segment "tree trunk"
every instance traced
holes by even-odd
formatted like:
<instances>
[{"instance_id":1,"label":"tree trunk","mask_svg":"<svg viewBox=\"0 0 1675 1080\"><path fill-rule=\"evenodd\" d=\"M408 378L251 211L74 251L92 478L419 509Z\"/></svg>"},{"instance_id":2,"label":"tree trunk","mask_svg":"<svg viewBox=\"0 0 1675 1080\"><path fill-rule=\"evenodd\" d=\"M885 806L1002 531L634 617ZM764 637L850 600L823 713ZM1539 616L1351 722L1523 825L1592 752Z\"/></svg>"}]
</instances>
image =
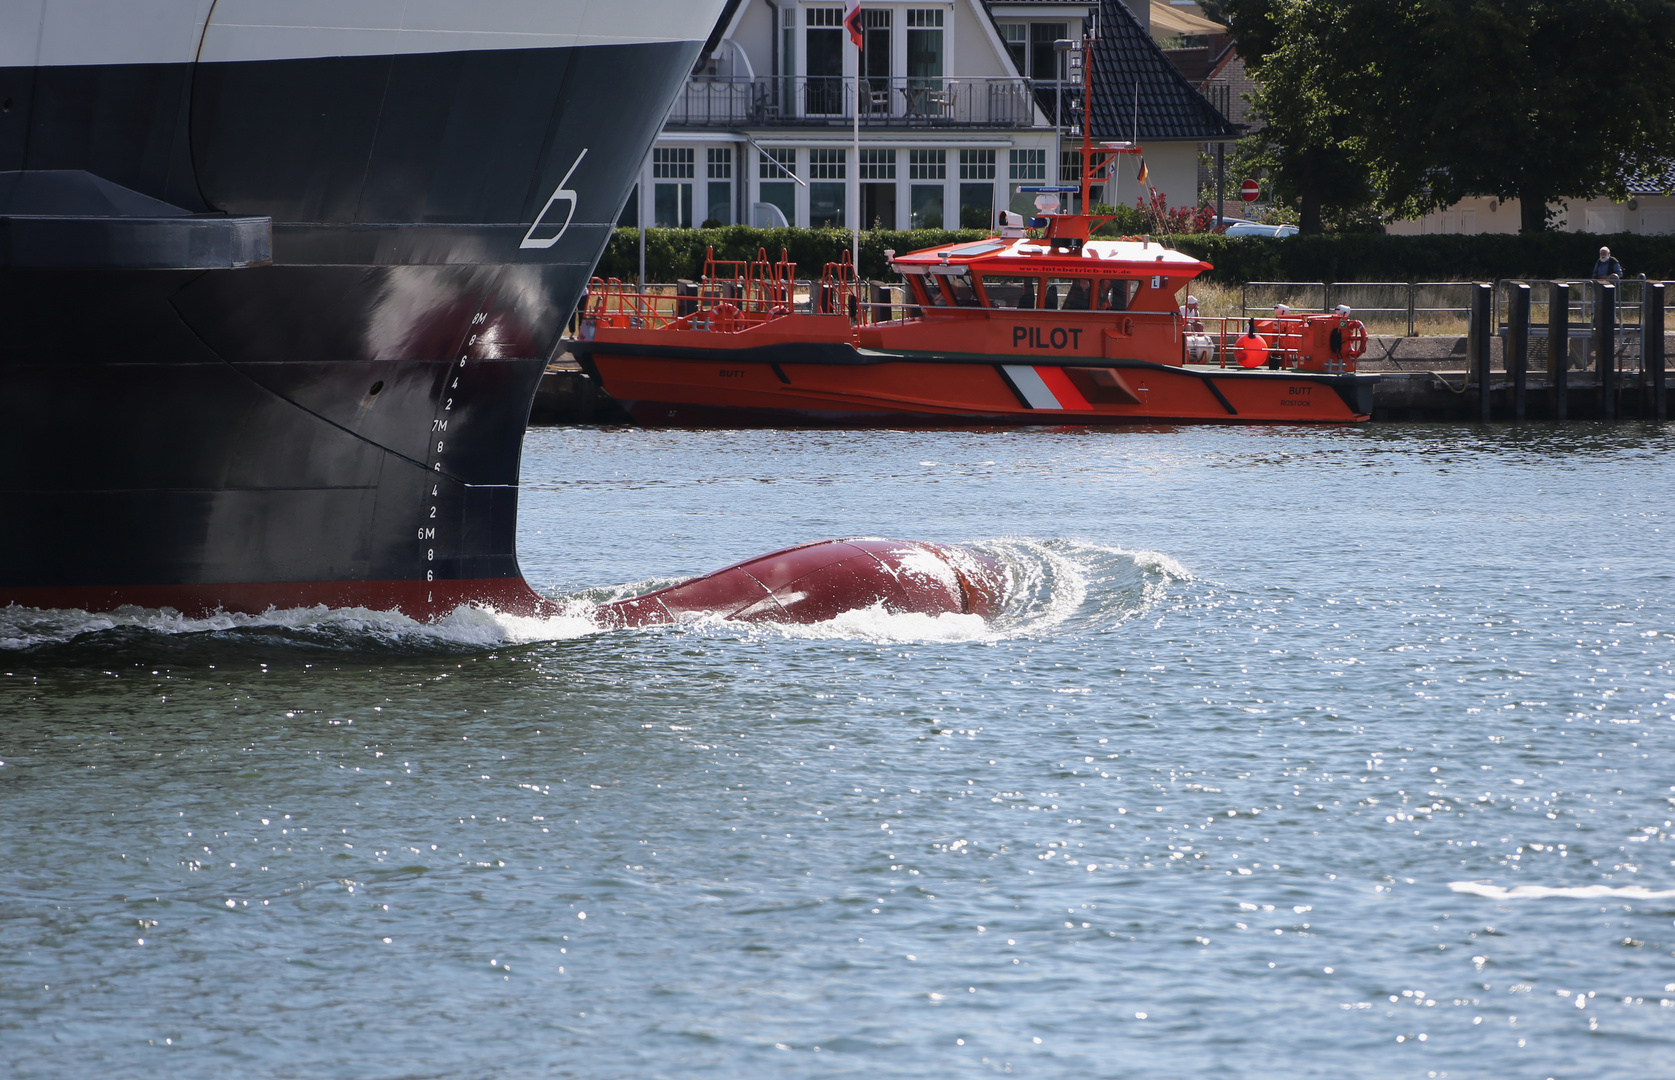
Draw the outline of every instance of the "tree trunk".
<instances>
[{"instance_id":1,"label":"tree trunk","mask_svg":"<svg viewBox=\"0 0 1675 1080\"><path fill-rule=\"evenodd\" d=\"M1520 210L1520 231L1526 233L1547 231L1547 193L1530 184L1521 184L1519 188Z\"/></svg>"},{"instance_id":2,"label":"tree trunk","mask_svg":"<svg viewBox=\"0 0 1675 1080\"><path fill-rule=\"evenodd\" d=\"M1320 150L1311 147L1303 152L1299 180L1300 223L1299 230L1301 234L1314 235L1322 232L1321 194L1319 179L1318 157Z\"/></svg>"},{"instance_id":3,"label":"tree trunk","mask_svg":"<svg viewBox=\"0 0 1675 1080\"><path fill-rule=\"evenodd\" d=\"M1301 234L1314 235L1323 232L1321 198L1317 187L1311 185L1303 188L1300 194L1300 219L1299 230Z\"/></svg>"}]
</instances>

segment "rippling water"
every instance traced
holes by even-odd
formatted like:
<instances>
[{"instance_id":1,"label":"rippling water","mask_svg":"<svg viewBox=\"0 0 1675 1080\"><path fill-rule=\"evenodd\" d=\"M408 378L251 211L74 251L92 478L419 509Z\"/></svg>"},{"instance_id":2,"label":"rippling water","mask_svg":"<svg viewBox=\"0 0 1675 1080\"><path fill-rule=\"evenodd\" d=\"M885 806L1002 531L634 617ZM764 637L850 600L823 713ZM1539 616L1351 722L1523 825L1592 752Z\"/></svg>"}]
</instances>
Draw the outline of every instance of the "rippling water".
<instances>
[{"instance_id":1,"label":"rippling water","mask_svg":"<svg viewBox=\"0 0 1675 1080\"><path fill-rule=\"evenodd\" d=\"M1674 429L1577 427L819 433L532 430L525 448L521 556L536 586L587 600L623 594L799 541L856 534L971 543L1011 566L1020 586L996 623L863 613L810 629L716 625L600 633L585 616L526 621L467 611L431 628L382 614L303 611L209 620L0 610L0 1058L10 1076L701 1077L1020 1075L1038 1077L1675 1077L1675 746Z\"/></svg>"}]
</instances>

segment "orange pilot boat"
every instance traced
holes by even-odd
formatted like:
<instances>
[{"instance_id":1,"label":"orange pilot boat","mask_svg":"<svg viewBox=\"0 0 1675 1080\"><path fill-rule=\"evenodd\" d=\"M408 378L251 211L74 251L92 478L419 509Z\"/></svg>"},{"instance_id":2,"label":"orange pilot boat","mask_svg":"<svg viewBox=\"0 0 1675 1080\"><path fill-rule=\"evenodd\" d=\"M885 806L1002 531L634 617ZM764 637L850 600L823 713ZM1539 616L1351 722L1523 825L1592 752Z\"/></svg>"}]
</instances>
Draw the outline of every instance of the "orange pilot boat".
<instances>
[{"instance_id":1,"label":"orange pilot boat","mask_svg":"<svg viewBox=\"0 0 1675 1080\"><path fill-rule=\"evenodd\" d=\"M1355 372L1367 333L1345 308L1318 314L1279 313L1267 320L1201 319L1176 296L1210 264L1142 238L1100 239L1090 234L1109 218L1057 211L1057 195L1074 189L1036 188L1039 218L1007 214L999 236L886 257L902 278L901 303L873 303L848 260L827 265L819 282L798 283L795 264L763 254L748 262L708 260L702 282L687 296L650 295L613 280L592 282L572 353L637 422L650 426L866 426L1175 423L1342 423L1368 420L1376 377ZM1121 154L1139 152L1129 143L1093 145L1083 124L1081 206L1088 206L1090 178Z\"/></svg>"}]
</instances>

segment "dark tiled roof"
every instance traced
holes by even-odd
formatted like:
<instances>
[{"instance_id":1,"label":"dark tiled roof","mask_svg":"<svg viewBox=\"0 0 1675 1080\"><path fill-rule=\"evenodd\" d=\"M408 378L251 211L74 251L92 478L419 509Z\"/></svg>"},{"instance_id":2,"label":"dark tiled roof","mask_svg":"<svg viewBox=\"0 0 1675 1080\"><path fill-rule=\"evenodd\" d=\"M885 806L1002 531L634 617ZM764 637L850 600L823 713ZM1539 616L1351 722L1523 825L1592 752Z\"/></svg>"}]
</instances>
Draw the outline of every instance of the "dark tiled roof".
<instances>
[{"instance_id":1,"label":"dark tiled roof","mask_svg":"<svg viewBox=\"0 0 1675 1080\"><path fill-rule=\"evenodd\" d=\"M1137 123L1139 142L1176 140L1217 141L1237 139L1237 132L1193 86L1172 63L1120 0L1099 0L1098 38L1093 48L1093 136L1100 140L1122 140L1134 137ZM1136 119L1136 84L1138 88L1138 115Z\"/></svg>"},{"instance_id":2,"label":"dark tiled roof","mask_svg":"<svg viewBox=\"0 0 1675 1080\"><path fill-rule=\"evenodd\" d=\"M1675 162L1661 161L1650 166L1629 182L1627 186L1630 193L1636 195L1667 195L1675 193Z\"/></svg>"}]
</instances>

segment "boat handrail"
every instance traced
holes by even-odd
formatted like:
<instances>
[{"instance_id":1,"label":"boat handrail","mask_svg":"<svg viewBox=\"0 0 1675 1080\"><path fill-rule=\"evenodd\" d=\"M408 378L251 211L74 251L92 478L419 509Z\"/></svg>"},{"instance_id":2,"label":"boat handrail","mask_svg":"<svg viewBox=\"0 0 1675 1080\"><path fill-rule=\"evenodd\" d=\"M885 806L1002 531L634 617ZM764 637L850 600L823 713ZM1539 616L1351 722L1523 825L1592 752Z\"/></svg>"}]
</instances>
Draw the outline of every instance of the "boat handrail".
<instances>
[{"instance_id":1,"label":"boat handrail","mask_svg":"<svg viewBox=\"0 0 1675 1080\"><path fill-rule=\"evenodd\" d=\"M1247 318L1239 316L1201 316L1183 321L1187 354L1193 355L1196 347L1204 349L1204 338L1212 345L1216 364L1225 369L1238 350L1238 341L1252 331L1263 340L1267 356L1266 366L1272 369L1344 372L1354 372L1368 341L1365 325L1338 312L1310 312L1290 311L1287 315L1265 318ZM1331 345L1333 330L1338 332L1338 346Z\"/></svg>"}]
</instances>

